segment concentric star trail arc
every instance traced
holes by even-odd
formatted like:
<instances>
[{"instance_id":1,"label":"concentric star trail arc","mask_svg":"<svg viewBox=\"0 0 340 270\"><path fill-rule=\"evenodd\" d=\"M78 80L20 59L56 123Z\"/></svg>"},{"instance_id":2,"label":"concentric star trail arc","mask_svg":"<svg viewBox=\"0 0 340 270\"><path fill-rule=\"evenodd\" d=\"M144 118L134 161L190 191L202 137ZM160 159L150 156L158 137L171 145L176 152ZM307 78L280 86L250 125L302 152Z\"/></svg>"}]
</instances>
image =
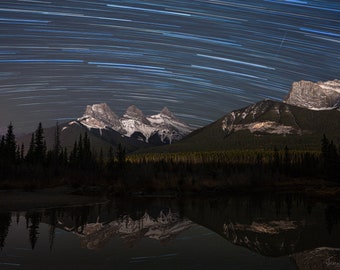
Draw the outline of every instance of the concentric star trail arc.
<instances>
[{"instance_id":1,"label":"concentric star trail arc","mask_svg":"<svg viewBox=\"0 0 340 270\"><path fill-rule=\"evenodd\" d=\"M105 102L118 114L123 114L127 107L134 104L148 114L158 113L165 105L185 121L195 127L203 126L232 110L266 98L281 100L288 93L292 82L301 80L322 81L340 78L340 2L327 0L315 1L293 0L195 0L142 1L96 0L5 0L0 2L0 129L12 121L18 132L32 131L40 121L46 126L54 125L56 120L65 121L81 116L87 104Z\"/></svg>"}]
</instances>

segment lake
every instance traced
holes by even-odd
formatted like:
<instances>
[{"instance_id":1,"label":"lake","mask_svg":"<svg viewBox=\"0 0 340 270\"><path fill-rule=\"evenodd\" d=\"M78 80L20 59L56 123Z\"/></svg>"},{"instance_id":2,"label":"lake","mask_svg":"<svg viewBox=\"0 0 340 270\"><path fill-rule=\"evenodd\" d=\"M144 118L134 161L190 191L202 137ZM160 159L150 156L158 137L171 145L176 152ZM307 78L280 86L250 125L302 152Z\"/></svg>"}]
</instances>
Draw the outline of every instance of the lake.
<instances>
[{"instance_id":1,"label":"lake","mask_svg":"<svg viewBox=\"0 0 340 270\"><path fill-rule=\"evenodd\" d=\"M226 269L340 269L340 207L336 204L308 200L299 195L287 194L257 194L251 196L247 195L177 198L126 198L114 199L108 203L61 208L37 209L24 212L17 211L0 213L0 269L151 269Z\"/></svg>"}]
</instances>

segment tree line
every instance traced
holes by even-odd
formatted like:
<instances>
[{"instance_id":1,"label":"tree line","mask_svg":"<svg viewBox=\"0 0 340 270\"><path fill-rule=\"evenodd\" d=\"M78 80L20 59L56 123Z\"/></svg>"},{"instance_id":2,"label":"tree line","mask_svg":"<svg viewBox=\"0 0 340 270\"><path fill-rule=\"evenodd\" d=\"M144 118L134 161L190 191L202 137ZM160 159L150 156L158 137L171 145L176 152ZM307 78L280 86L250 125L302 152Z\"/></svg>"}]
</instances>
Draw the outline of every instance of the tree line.
<instances>
[{"instance_id":1,"label":"tree line","mask_svg":"<svg viewBox=\"0 0 340 270\"><path fill-rule=\"evenodd\" d=\"M97 176L103 176L108 177L113 175L113 171L119 172L124 165L126 158L125 148L120 144L115 149L111 146L105 157L102 150L98 153L92 148L90 139L87 133L80 134L78 139L74 143L73 149L69 150L61 145L60 138L60 129L57 122L54 137L54 141L52 149L47 149L44 130L40 122L36 130L32 133L30 142L27 151L24 144L19 145L17 144L12 123L10 123L7 129L7 133L1 137L0 146L0 184L18 182L26 181L26 184L33 184L39 186L46 186L56 184L61 180L68 179L72 179L76 181L84 180L85 185L87 180L98 178Z\"/></svg>"},{"instance_id":2,"label":"tree line","mask_svg":"<svg viewBox=\"0 0 340 270\"><path fill-rule=\"evenodd\" d=\"M57 122L54 137L54 143L52 149L47 149L42 124L40 122L32 137L27 152L24 145L17 145L12 123L8 126L7 133L1 138L0 147L0 187L27 187L31 188L67 184L78 186L83 185L108 185L117 190L123 191L137 189L165 189L188 190L199 190L211 187L256 186L270 185L283 179L294 178L320 178L337 182L340 177L340 152L336 145L324 135L320 144L320 151L302 151L290 150L287 145L284 149L262 150L240 150L205 152L165 153L127 154L123 145L102 149L98 152L92 147L90 138L86 132L75 141L72 149L67 149L60 144L60 129Z\"/></svg>"}]
</instances>

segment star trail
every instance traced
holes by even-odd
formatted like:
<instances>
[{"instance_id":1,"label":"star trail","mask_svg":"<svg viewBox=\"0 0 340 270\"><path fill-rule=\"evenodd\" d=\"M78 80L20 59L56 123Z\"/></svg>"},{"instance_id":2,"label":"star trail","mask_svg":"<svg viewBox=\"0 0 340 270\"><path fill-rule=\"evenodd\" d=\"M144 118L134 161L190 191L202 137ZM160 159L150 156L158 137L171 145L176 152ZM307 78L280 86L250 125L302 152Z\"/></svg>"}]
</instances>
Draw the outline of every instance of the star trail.
<instances>
[{"instance_id":1,"label":"star trail","mask_svg":"<svg viewBox=\"0 0 340 270\"><path fill-rule=\"evenodd\" d=\"M69 0L13 0L0 2L0 127L7 126L11 120L18 132L33 131L40 120L46 127L81 116L87 104L105 102L118 114L122 114L128 106L135 104L147 114L158 113L165 105L183 120L195 127L206 125L232 110L266 98L281 100L288 92L292 83L301 80L322 81L340 79L340 5L339 1L261 0L232 1L228 0L173 0L161 1L151 0L137 1L101 0L91 1Z\"/></svg>"}]
</instances>

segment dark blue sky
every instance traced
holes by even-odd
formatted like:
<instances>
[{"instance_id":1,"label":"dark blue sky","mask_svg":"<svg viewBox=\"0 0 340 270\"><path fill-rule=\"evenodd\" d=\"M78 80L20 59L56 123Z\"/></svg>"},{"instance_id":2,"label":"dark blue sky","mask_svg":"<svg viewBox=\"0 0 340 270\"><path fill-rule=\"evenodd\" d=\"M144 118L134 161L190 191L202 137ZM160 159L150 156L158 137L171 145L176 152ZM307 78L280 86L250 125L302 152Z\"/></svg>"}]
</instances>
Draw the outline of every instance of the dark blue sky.
<instances>
[{"instance_id":1,"label":"dark blue sky","mask_svg":"<svg viewBox=\"0 0 340 270\"><path fill-rule=\"evenodd\" d=\"M340 1L258 0L233 1L229 0L147 0L143 1L95 0L91 1L73 0L1 0L0 8L0 126L6 126L11 120L18 132L35 130L40 120L45 127L54 125L57 119L61 122L81 116L87 104L105 102L120 116L130 104L136 105L147 114L158 113L165 105L180 118L194 126L201 126L210 123L228 112L266 98L281 99L287 94L293 81L303 80L322 81L340 78Z\"/></svg>"}]
</instances>

